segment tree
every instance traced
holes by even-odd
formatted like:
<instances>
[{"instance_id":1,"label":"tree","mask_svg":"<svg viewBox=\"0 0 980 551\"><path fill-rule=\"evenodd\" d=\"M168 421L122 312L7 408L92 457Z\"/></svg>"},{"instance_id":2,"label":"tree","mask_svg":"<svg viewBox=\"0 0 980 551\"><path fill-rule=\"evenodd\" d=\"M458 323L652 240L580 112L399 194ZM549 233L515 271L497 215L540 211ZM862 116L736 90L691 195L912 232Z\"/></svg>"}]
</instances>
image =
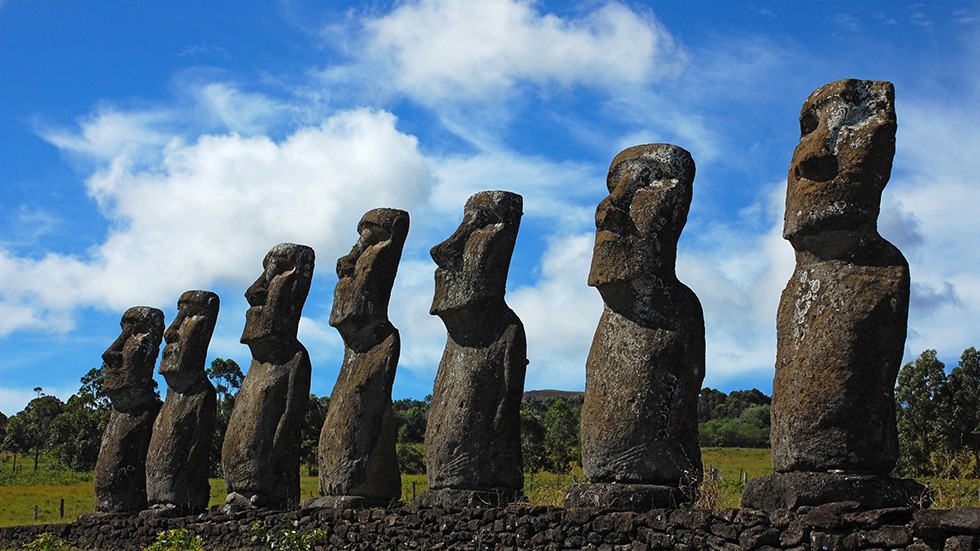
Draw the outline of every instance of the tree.
<instances>
[{"instance_id":1,"label":"tree","mask_svg":"<svg viewBox=\"0 0 980 551\"><path fill-rule=\"evenodd\" d=\"M945 365L937 359L935 350L925 350L917 359L904 365L898 375L896 389L896 414L900 451L900 455L897 467L899 472L914 476L921 476L932 474L930 457L932 452L945 449L941 423L944 413L943 393L946 380Z\"/></svg>"},{"instance_id":2,"label":"tree","mask_svg":"<svg viewBox=\"0 0 980 551\"><path fill-rule=\"evenodd\" d=\"M539 472L547 468L547 458L544 443L546 431L542 423L542 417L547 410L543 402L537 399L526 399L522 401L520 412L521 422L522 456L522 467L524 472Z\"/></svg>"},{"instance_id":3,"label":"tree","mask_svg":"<svg viewBox=\"0 0 980 551\"><path fill-rule=\"evenodd\" d=\"M328 410L330 398L329 396L319 398L311 392L309 402L301 433L300 459L301 463L307 463L307 475L312 476L318 464L318 447L321 430Z\"/></svg>"},{"instance_id":4,"label":"tree","mask_svg":"<svg viewBox=\"0 0 980 551\"><path fill-rule=\"evenodd\" d=\"M5 435L3 443L3 449L13 454L13 470L16 471L17 461L18 454L26 454L30 448L29 430L27 424L26 417L16 413L13 417L9 418L5 428Z\"/></svg>"},{"instance_id":5,"label":"tree","mask_svg":"<svg viewBox=\"0 0 980 551\"><path fill-rule=\"evenodd\" d=\"M79 393L70 397L65 405L63 412L55 418L51 426L52 444L51 450L56 460L63 466L71 470L81 472L93 470L99 453L102 436L111 413L111 407L99 407L90 394Z\"/></svg>"},{"instance_id":6,"label":"tree","mask_svg":"<svg viewBox=\"0 0 980 551\"><path fill-rule=\"evenodd\" d=\"M403 474L426 474L425 464L424 446L418 444L398 443L396 446L396 451L400 472Z\"/></svg>"},{"instance_id":7,"label":"tree","mask_svg":"<svg viewBox=\"0 0 980 551\"><path fill-rule=\"evenodd\" d=\"M34 460L34 471L38 471L39 458L41 453L47 451L52 441L51 425L56 417L61 414L64 409L64 403L55 396L46 396L37 389L39 397L31 400L22 412L18 413L15 417L21 419L19 428L18 444L22 452L32 452Z\"/></svg>"},{"instance_id":8,"label":"tree","mask_svg":"<svg viewBox=\"0 0 980 551\"><path fill-rule=\"evenodd\" d=\"M103 389L105 374L107 366L104 362L99 368L91 368L80 380L82 384L77 394L92 406L98 409L108 410L111 406L109 399Z\"/></svg>"},{"instance_id":9,"label":"tree","mask_svg":"<svg viewBox=\"0 0 980 551\"><path fill-rule=\"evenodd\" d=\"M6 426L8 419L6 415L0 412L0 444L1 446L5 436Z\"/></svg>"},{"instance_id":10,"label":"tree","mask_svg":"<svg viewBox=\"0 0 980 551\"><path fill-rule=\"evenodd\" d=\"M236 396L244 377L241 369L234 360L228 359L216 358L205 371L207 375L214 385L217 393L215 426L209 456L209 475L216 478L222 476L221 457L221 450L229 419L234 406Z\"/></svg>"},{"instance_id":11,"label":"tree","mask_svg":"<svg viewBox=\"0 0 980 551\"><path fill-rule=\"evenodd\" d=\"M738 420L751 426L768 429L771 425L771 404L763 404L761 405L754 405L747 408L738 415ZM766 438L766 446L768 446L768 435Z\"/></svg>"},{"instance_id":12,"label":"tree","mask_svg":"<svg viewBox=\"0 0 980 551\"><path fill-rule=\"evenodd\" d=\"M230 359L215 358L212 362L210 367L205 370L207 377L213 382L220 401L226 400L236 394L244 379L244 375L240 367L234 360Z\"/></svg>"},{"instance_id":13,"label":"tree","mask_svg":"<svg viewBox=\"0 0 980 551\"><path fill-rule=\"evenodd\" d=\"M569 471L573 463L580 463L581 448L579 439L580 407L576 410L569 402L562 398L556 397L551 400L549 408L542 420L542 424L545 430L544 448L548 463L549 470L558 473L565 473Z\"/></svg>"},{"instance_id":14,"label":"tree","mask_svg":"<svg viewBox=\"0 0 980 551\"><path fill-rule=\"evenodd\" d=\"M423 443L431 397L424 401L407 398L393 401L393 409L396 420L397 443Z\"/></svg>"},{"instance_id":15,"label":"tree","mask_svg":"<svg viewBox=\"0 0 980 551\"><path fill-rule=\"evenodd\" d=\"M706 387L701 389L698 399L698 418L699 422L704 422L715 418L715 411L719 409L724 403L728 397L725 393L715 389Z\"/></svg>"},{"instance_id":16,"label":"tree","mask_svg":"<svg viewBox=\"0 0 980 551\"><path fill-rule=\"evenodd\" d=\"M980 353L972 346L962 353L959 363L948 376L942 393L943 411L941 426L945 448L954 453L968 453L972 455L976 463L980 463Z\"/></svg>"},{"instance_id":17,"label":"tree","mask_svg":"<svg viewBox=\"0 0 980 551\"><path fill-rule=\"evenodd\" d=\"M728 395L723 404L715 408L713 414L713 418L736 418L744 411L752 406L767 405L771 403L771 398L757 389L754 388L750 390L743 390L733 391Z\"/></svg>"}]
</instances>

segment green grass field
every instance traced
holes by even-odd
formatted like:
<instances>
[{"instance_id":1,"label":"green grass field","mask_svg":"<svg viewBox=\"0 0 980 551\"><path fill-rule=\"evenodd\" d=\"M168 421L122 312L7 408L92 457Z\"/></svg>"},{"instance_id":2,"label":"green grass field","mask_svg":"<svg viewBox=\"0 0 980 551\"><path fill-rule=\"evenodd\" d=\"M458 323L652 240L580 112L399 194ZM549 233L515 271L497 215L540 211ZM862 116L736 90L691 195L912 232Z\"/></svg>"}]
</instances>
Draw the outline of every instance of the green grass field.
<instances>
[{"instance_id":1,"label":"green grass field","mask_svg":"<svg viewBox=\"0 0 980 551\"><path fill-rule=\"evenodd\" d=\"M94 511L94 495L90 473L67 473L54 470L48 463L42 462L37 473L33 473L33 462L18 458L18 471L12 472L12 462L0 455L0 526L9 526L47 523L70 522L81 514ZM699 505L703 507L739 507L744 475L749 479L772 474L770 449L703 448L702 455L707 480L711 468L719 469L720 480L706 483L702 490ZM560 506L565 493L571 484L585 479L579 469L570 474L526 473L524 491L529 502L536 505ZM920 481L931 487L935 496L934 508L952 508L968 506L980 506L980 480L949 480L928 479ZM416 496L427 489L426 475L402 475L402 501L411 501ZM301 499L317 496L317 477L304 476L301 480ZM222 504L225 494L223 479L211 479L211 505ZM64 518L60 518L60 502L65 501ZM33 518L35 504L38 508L38 519Z\"/></svg>"}]
</instances>

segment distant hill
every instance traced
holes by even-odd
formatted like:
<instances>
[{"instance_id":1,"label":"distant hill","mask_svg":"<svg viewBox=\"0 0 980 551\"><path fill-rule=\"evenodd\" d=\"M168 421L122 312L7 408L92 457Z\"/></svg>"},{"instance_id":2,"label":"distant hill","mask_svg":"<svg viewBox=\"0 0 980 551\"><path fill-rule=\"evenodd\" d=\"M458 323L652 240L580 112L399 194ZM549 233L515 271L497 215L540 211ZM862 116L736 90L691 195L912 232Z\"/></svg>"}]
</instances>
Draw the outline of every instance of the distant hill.
<instances>
[{"instance_id":1,"label":"distant hill","mask_svg":"<svg viewBox=\"0 0 980 551\"><path fill-rule=\"evenodd\" d=\"M535 399L545 401L557 397L565 399L581 396L585 393L584 392L578 391L569 391L561 390L546 389L542 390L533 390L524 392L523 399Z\"/></svg>"}]
</instances>

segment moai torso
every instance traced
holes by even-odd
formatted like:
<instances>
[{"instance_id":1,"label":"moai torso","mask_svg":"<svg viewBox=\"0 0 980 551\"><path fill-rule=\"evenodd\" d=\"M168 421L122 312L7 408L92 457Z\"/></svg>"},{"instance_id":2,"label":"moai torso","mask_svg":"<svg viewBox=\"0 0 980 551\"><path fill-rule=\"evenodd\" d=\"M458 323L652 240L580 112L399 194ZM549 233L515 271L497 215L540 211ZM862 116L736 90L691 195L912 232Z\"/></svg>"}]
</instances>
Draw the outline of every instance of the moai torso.
<instances>
[{"instance_id":1,"label":"moai torso","mask_svg":"<svg viewBox=\"0 0 980 551\"><path fill-rule=\"evenodd\" d=\"M801 138L789 168L784 234L796 251L797 266L781 297L777 318L777 354L772 407L773 465L777 472L806 471L835 471L888 474L896 462L898 453L893 390L903 351L906 334L910 282L907 262L898 249L879 235L876 227L881 194L889 177L895 146L894 88L887 82L848 80L831 83L812 93L801 111Z\"/></svg>"},{"instance_id":2,"label":"moai torso","mask_svg":"<svg viewBox=\"0 0 980 551\"><path fill-rule=\"evenodd\" d=\"M309 401L311 366L307 351L296 337L303 306L310 287L314 265L314 251L307 246L285 243L271 249L263 262L264 272L245 293L250 306L246 314L246 322L241 341L249 346L253 358L236 399L222 447L222 463L228 495L226 502L231 505L277 508L291 508L299 505L299 463L300 431Z\"/></svg>"},{"instance_id":3,"label":"moai torso","mask_svg":"<svg viewBox=\"0 0 980 551\"><path fill-rule=\"evenodd\" d=\"M163 333L163 313L158 309L147 307L133 307L126 311L121 321L122 333L102 356L106 366L104 389L112 404L112 411L102 439L93 477L97 513L135 513L147 508L146 480L146 457L155 417L160 408L160 403L153 391L152 374Z\"/></svg>"},{"instance_id":4,"label":"moai torso","mask_svg":"<svg viewBox=\"0 0 980 551\"><path fill-rule=\"evenodd\" d=\"M494 191L477 193L466 202L463 222L451 237L431 250L437 265L435 294L430 313L440 316L447 328L447 343L436 377L425 436L427 469L430 489L493 491L514 495L521 493L523 482L521 466L520 408L527 362L526 339L522 323L504 301L505 283L522 213L522 198L514 193Z\"/></svg>"},{"instance_id":5,"label":"moai torso","mask_svg":"<svg viewBox=\"0 0 980 551\"><path fill-rule=\"evenodd\" d=\"M704 325L701 305L694 293L676 278L674 270L677 244L690 205L695 167L690 155L680 147L664 144L631 147L614 158L606 183L611 194L599 204L596 215L597 232L589 284L598 288L605 304L586 364L586 391L582 414L582 452L584 473L588 482L677 485L700 480L701 464L697 428L697 397L704 374Z\"/></svg>"},{"instance_id":6,"label":"moai torso","mask_svg":"<svg viewBox=\"0 0 980 551\"><path fill-rule=\"evenodd\" d=\"M399 499L402 490L395 445L396 437L391 392L400 351L399 331L388 321L387 312L389 298L409 226L408 212L394 209L375 209L365 214L358 225L359 239L349 254L337 261L338 283L336 287L330 322L342 335L345 345L344 360L331 396L330 406L321 433L319 443L320 494L324 496L357 496L379 504L386 504Z\"/></svg>"},{"instance_id":7,"label":"moai torso","mask_svg":"<svg viewBox=\"0 0 980 551\"><path fill-rule=\"evenodd\" d=\"M186 513L200 513L206 511L210 496L210 488L208 480L209 454L216 416L216 393L205 372L207 350L214 328L219 306L219 296L207 291L187 291L178 300L178 314L164 335L166 342L159 371L169 383L166 398L155 423L147 459L147 491L148 505L152 508L174 508Z\"/></svg>"}]
</instances>

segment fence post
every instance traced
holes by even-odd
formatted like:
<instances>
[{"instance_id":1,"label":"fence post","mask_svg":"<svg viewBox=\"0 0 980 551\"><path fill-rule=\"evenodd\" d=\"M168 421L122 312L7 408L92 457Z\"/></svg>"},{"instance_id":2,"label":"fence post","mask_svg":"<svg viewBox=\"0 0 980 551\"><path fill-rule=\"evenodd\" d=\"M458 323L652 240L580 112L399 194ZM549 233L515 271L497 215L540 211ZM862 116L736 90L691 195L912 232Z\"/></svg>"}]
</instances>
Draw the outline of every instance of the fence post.
<instances>
[{"instance_id":1,"label":"fence post","mask_svg":"<svg viewBox=\"0 0 980 551\"><path fill-rule=\"evenodd\" d=\"M60 498L60 505L59 510L60 514L60 518L64 518L64 510L65 502L64 498Z\"/></svg>"},{"instance_id":2,"label":"fence post","mask_svg":"<svg viewBox=\"0 0 980 551\"><path fill-rule=\"evenodd\" d=\"M416 481L413 481L412 484L412 501L415 501L416 499Z\"/></svg>"},{"instance_id":3,"label":"fence post","mask_svg":"<svg viewBox=\"0 0 980 551\"><path fill-rule=\"evenodd\" d=\"M35 522L38 521L39 512L39 508L38 505L34 505L33 512L33 519Z\"/></svg>"}]
</instances>

